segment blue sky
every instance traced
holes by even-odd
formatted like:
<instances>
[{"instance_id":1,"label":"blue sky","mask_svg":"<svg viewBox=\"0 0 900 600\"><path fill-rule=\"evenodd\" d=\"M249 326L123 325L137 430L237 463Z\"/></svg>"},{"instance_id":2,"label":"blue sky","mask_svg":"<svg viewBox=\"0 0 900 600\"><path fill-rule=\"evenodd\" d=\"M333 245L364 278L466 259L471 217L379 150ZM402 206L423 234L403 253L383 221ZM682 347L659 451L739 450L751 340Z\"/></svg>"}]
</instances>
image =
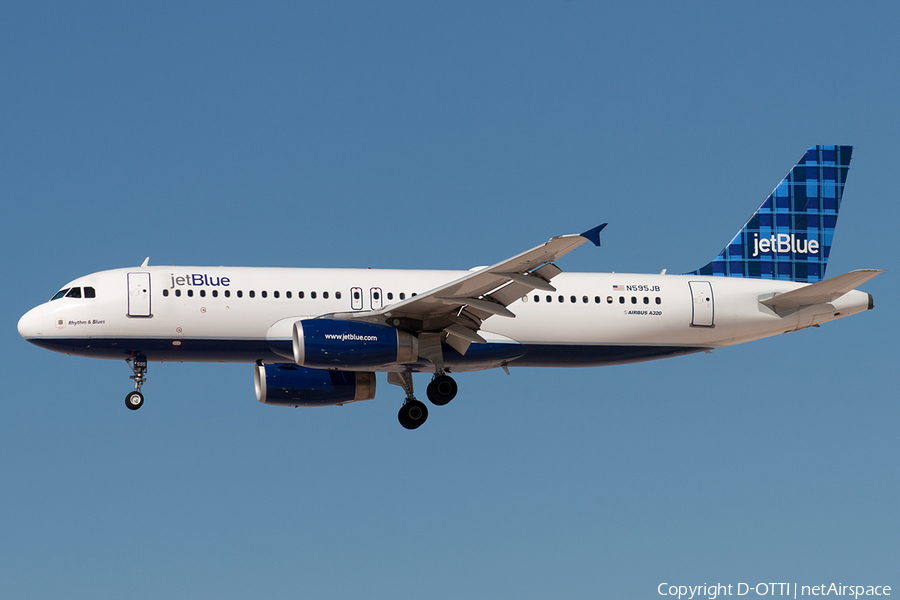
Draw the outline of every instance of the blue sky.
<instances>
[{"instance_id":1,"label":"blue sky","mask_svg":"<svg viewBox=\"0 0 900 600\"><path fill-rule=\"evenodd\" d=\"M508 3L106 3L27 3L0 8L0 170L4 392L0 412L0 596L14 598L422 598L652 598L659 584L794 582L900 586L900 468L898 464L896 191L900 48L894 31L900 12L894 3L593 3L578 0ZM875 296L876 310L815 329L701 355L637 365L580 370L516 369L459 375L460 395L412 433L395 422L403 392L381 380L376 400L342 408L282 410L255 402L250 365L151 364L144 409L134 414L122 405L130 384L126 364L49 354L18 338L17 317L77 276L107 268L151 264L425 268L466 268L498 261L555 236L609 221L600 250L585 246L559 261L566 271L685 272L703 265L719 251L807 148L814 144L856 146L827 274L872 267L889 270L863 287Z\"/></svg>"}]
</instances>

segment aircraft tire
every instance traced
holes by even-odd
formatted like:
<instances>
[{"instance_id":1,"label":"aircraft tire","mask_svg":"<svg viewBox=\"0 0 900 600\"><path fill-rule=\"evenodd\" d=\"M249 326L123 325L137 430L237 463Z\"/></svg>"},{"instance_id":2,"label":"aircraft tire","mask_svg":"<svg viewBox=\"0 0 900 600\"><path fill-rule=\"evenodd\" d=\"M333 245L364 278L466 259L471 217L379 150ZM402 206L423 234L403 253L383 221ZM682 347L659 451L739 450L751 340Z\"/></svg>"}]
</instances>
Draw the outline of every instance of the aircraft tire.
<instances>
[{"instance_id":1,"label":"aircraft tire","mask_svg":"<svg viewBox=\"0 0 900 600\"><path fill-rule=\"evenodd\" d=\"M127 394L125 399L125 403L127 407L131 410L136 410L142 407L144 402L144 398L140 391L132 391Z\"/></svg>"},{"instance_id":2,"label":"aircraft tire","mask_svg":"<svg viewBox=\"0 0 900 600\"><path fill-rule=\"evenodd\" d=\"M439 375L432 380L428 385L426 391L428 399L436 406L442 406L447 404L454 399L458 391L458 387L455 381L452 377L445 375Z\"/></svg>"},{"instance_id":3,"label":"aircraft tire","mask_svg":"<svg viewBox=\"0 0 900 600\"><path fill-rule=\"evenodd\" d=\"M421 402L417 400L410 400L403 405L400 409L398 416L401 425L405 428L410 430L415 429L422 425L427 420L428 414L427 407Z\"/></svg>"}]
</instances>

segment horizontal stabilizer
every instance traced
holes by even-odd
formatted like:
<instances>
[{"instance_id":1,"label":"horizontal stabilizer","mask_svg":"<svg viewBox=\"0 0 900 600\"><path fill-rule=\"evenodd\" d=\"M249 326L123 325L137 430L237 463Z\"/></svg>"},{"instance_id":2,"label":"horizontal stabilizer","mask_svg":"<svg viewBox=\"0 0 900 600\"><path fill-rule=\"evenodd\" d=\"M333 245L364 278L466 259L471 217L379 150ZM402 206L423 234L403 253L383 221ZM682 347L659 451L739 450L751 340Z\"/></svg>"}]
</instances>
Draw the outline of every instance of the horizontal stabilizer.
<instances>
[{"instance_id":1,"label":"horizontal stabilizer","mask_svg":"<svg viewBox=\"0 0 900 600\"><path fill-rule=\"evenodd\" d=\"M760 301L763 304L774 309L785 309L829 303L840 297L883 272L884 270L868 269L850 271L842 275L809 285L793 291L782 294Z\"/></svg>"}]
</instances>

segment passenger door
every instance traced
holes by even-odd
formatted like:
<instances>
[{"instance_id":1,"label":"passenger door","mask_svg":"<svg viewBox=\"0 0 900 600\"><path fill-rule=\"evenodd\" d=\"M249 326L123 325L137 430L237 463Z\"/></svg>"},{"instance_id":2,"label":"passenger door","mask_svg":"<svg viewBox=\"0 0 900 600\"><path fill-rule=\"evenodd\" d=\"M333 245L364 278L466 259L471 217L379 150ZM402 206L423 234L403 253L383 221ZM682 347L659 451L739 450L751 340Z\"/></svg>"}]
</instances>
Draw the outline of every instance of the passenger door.
<instances>
[{"instance_id":1,"label":"passenger door","mask_svg":"<svg viewBox=\"0 0 900 600\"><path fill-rule=\"evenodd\" d=\"M128 299L127 315L130 317L151 317L150 273L127 273Z\"/></svg>"},{"instance_id":2,"label":"passenger door","mask_svg":"<svg viewBox=\"0 0 900 600\"><path fill-rule=\"evenodd\" d=\"M700 327L714 327L714 304L711 283L707 281L693 281L689 283L693 300L692 307L692 321L690 325Z\"/></svg>"}]
</instances>

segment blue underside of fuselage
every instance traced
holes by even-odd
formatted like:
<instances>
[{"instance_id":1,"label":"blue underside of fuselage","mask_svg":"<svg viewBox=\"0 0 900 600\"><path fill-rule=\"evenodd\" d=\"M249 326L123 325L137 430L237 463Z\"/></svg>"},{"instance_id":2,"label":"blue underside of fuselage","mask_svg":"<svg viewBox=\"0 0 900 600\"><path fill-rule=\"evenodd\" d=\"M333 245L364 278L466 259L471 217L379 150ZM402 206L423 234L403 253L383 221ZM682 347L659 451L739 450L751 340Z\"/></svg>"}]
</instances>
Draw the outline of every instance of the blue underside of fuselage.
<instances>
[{"instance_id":1,"label":"blue underside of fuselage","mask_svg":"<svg viewBox=\"0 0 900 600\"><path fill-rule=\"evenodd\" d=\"M707 347L695 347L652 345L554 344L492 344L488 347L472 344L464 357L448 346L444 346L445 365L449 371L463 371L497 367L502 365L540 367L587 367L631 363L695 353L711 349ZM256 339L239 340L205 339L130 339L30 338L29 342L42 348L62 353L95 358L120 359L141 355L154 362L232 362L249 363L260 361L267 363L292 363L283 353L274 352L269 341ZM404 364L405 369L413 371L432 371L433 367L430 362L421 359L415 363Z\"/></svg>"}]
</instances>

